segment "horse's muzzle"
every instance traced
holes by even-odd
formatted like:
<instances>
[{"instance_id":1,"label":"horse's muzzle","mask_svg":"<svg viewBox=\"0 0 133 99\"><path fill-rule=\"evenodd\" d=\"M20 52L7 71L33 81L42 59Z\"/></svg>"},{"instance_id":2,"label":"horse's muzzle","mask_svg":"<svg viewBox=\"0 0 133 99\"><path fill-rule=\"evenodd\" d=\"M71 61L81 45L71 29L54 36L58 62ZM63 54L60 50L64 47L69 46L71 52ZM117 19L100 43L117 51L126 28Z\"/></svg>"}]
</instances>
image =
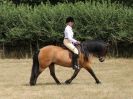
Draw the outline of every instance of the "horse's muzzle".
<instances>
[{"instance_id":1,"label":"horse's muzzle","mask_svg":"<svg viewBox=\"0 0 133 99\"><path fill-rule=\"evenodd\" d=\"M102 62L106 61L105 60L105 58L103 57L99 57L99 61Z\"/></svg>"}]
</instances>

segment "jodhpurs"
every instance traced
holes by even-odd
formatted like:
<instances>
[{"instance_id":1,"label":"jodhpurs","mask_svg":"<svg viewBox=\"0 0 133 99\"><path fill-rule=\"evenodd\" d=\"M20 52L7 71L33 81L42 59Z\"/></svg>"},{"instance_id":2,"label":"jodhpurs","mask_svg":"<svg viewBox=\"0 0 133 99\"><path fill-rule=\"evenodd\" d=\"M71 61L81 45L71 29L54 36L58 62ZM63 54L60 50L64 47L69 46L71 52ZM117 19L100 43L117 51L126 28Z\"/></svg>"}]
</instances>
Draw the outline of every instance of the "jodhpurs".
<instances>
[{"instance_id":1,"label":"jodhpurs","mask_svg":"<svg viewBox=\"0 0 133 99\"><path fill-rule=\"evenodd\" d=\"M68 39L64 39L63 44L64 42L64 45L74 53L77 54L79 54L78 50Z\"/></svg>"}]
</instances>

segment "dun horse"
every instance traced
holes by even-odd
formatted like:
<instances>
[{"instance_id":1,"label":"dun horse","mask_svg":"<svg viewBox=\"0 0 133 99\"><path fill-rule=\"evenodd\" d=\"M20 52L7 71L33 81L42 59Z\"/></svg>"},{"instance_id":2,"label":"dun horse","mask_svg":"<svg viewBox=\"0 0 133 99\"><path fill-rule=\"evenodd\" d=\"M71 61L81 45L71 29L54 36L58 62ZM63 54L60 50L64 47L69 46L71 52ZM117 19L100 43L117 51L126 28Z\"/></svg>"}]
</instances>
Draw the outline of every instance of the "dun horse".
<instances>
[{"instance_id":1,"label":"dun horse","mask_svg":"<svg viewBox=\"0 0 133 99\"><path fill-rule=\"evenodd\" d=\"M48 45L48 46L42 48L34 54L33 59L33 64L32 68L30 81L30 85L35 85L38 77L47 67L49 67L50 73L53 78L57 84L61 84L57 77L56 78L55 72L55 68L56 64L60 66L68 67L72 68L72 60L71 55L72 57L72 52L68 50L61 47L52 45ZM80 51L80 54L78 60L80 66L80 70L75 70L71 78L65 81L66 84L70 84L72 81L77 75L81 69L82 68L86 69L92 76L95 80L98 85L100 82L98 78L96 76L91 67L92 56L99 58L99 61L102 62L106 59L105 58L107 52L107 48L108 48L107 44L101 41L92 40L88 40L81 43L79 47Z\"/></svg>"}]
</instances>

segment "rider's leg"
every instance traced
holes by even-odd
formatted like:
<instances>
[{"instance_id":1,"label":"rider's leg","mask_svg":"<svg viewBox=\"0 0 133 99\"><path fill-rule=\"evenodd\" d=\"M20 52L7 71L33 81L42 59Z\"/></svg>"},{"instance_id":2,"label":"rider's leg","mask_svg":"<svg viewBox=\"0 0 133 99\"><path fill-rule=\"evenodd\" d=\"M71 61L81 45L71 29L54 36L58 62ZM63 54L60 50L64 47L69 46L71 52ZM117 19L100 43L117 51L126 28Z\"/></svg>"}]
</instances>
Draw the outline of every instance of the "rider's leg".
<instances>
[{"instance_id":1,"label":"rider's leg","mask_svg":"<svg viewBox=\"0 0 133 99\"><path fill-rule=\"evenodd\" d=\"M73 52L74 52L72 57L73 63L72 62L73 65L74 70L75 69L79 69L78 60L79 55L78 52L77 48L75 48Z\"/></svg>"},{"instance_id":2,"label":"rider's leg","mask_svg":"<svg viewBox=\"0 0 133 99\"><path fill-rule=\"evenodd\" d=\"M77 54L79 54L78 50L71 42L66 39L65 39L63 43L64 43L65 46L73 52L72 59L73 70L74 69L79 69L78 61L77 60L79 55Z\"/></svg>"}]
</instances>

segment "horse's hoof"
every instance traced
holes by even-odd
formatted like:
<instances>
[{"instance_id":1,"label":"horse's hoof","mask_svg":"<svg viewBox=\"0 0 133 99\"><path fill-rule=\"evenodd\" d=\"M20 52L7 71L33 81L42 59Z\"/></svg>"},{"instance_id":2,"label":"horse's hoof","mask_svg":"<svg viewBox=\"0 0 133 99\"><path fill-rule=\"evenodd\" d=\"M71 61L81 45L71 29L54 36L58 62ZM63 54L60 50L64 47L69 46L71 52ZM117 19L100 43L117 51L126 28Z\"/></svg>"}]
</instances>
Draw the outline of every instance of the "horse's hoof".
<instances>
[{"instance_id":1,"label":"horse's hoof","mask_svg":"<svg viewBox=\"0 0 133 99\"><path fill-rule=\"evenodd\" d=\"M37 83L31 82L30 81L30 86L35 86L36 84Z\"/></svg>"},{"instance_id":2,"label":"horse's hoof","mask_svg":"<svg viewBox=\"0 0 133 99\"><path fill-rule=\"evenodd\" d=\"M72 82L70 80L66 80L65 83L66 84L70 84Z\"/></svg>"},{"instance_id":3,"label":"horse's hoof","mask_svg":"<svg viewBox=\"0 0 133 99\"><path fill-rule=\"evenodd\" d=\"M101 84L101 82L99 81L97 81L96 84Z\"/></svg>"},{"instance_id":4,"label":"horse's hoof","mask_svg":"<svg viewBox=\"0 0 133 99\"><path fill-rule=\"evenodd\" d=\"M60 81L59 83L58 81L57 85L61 85Z\"/></svg>"}]
</instances>

